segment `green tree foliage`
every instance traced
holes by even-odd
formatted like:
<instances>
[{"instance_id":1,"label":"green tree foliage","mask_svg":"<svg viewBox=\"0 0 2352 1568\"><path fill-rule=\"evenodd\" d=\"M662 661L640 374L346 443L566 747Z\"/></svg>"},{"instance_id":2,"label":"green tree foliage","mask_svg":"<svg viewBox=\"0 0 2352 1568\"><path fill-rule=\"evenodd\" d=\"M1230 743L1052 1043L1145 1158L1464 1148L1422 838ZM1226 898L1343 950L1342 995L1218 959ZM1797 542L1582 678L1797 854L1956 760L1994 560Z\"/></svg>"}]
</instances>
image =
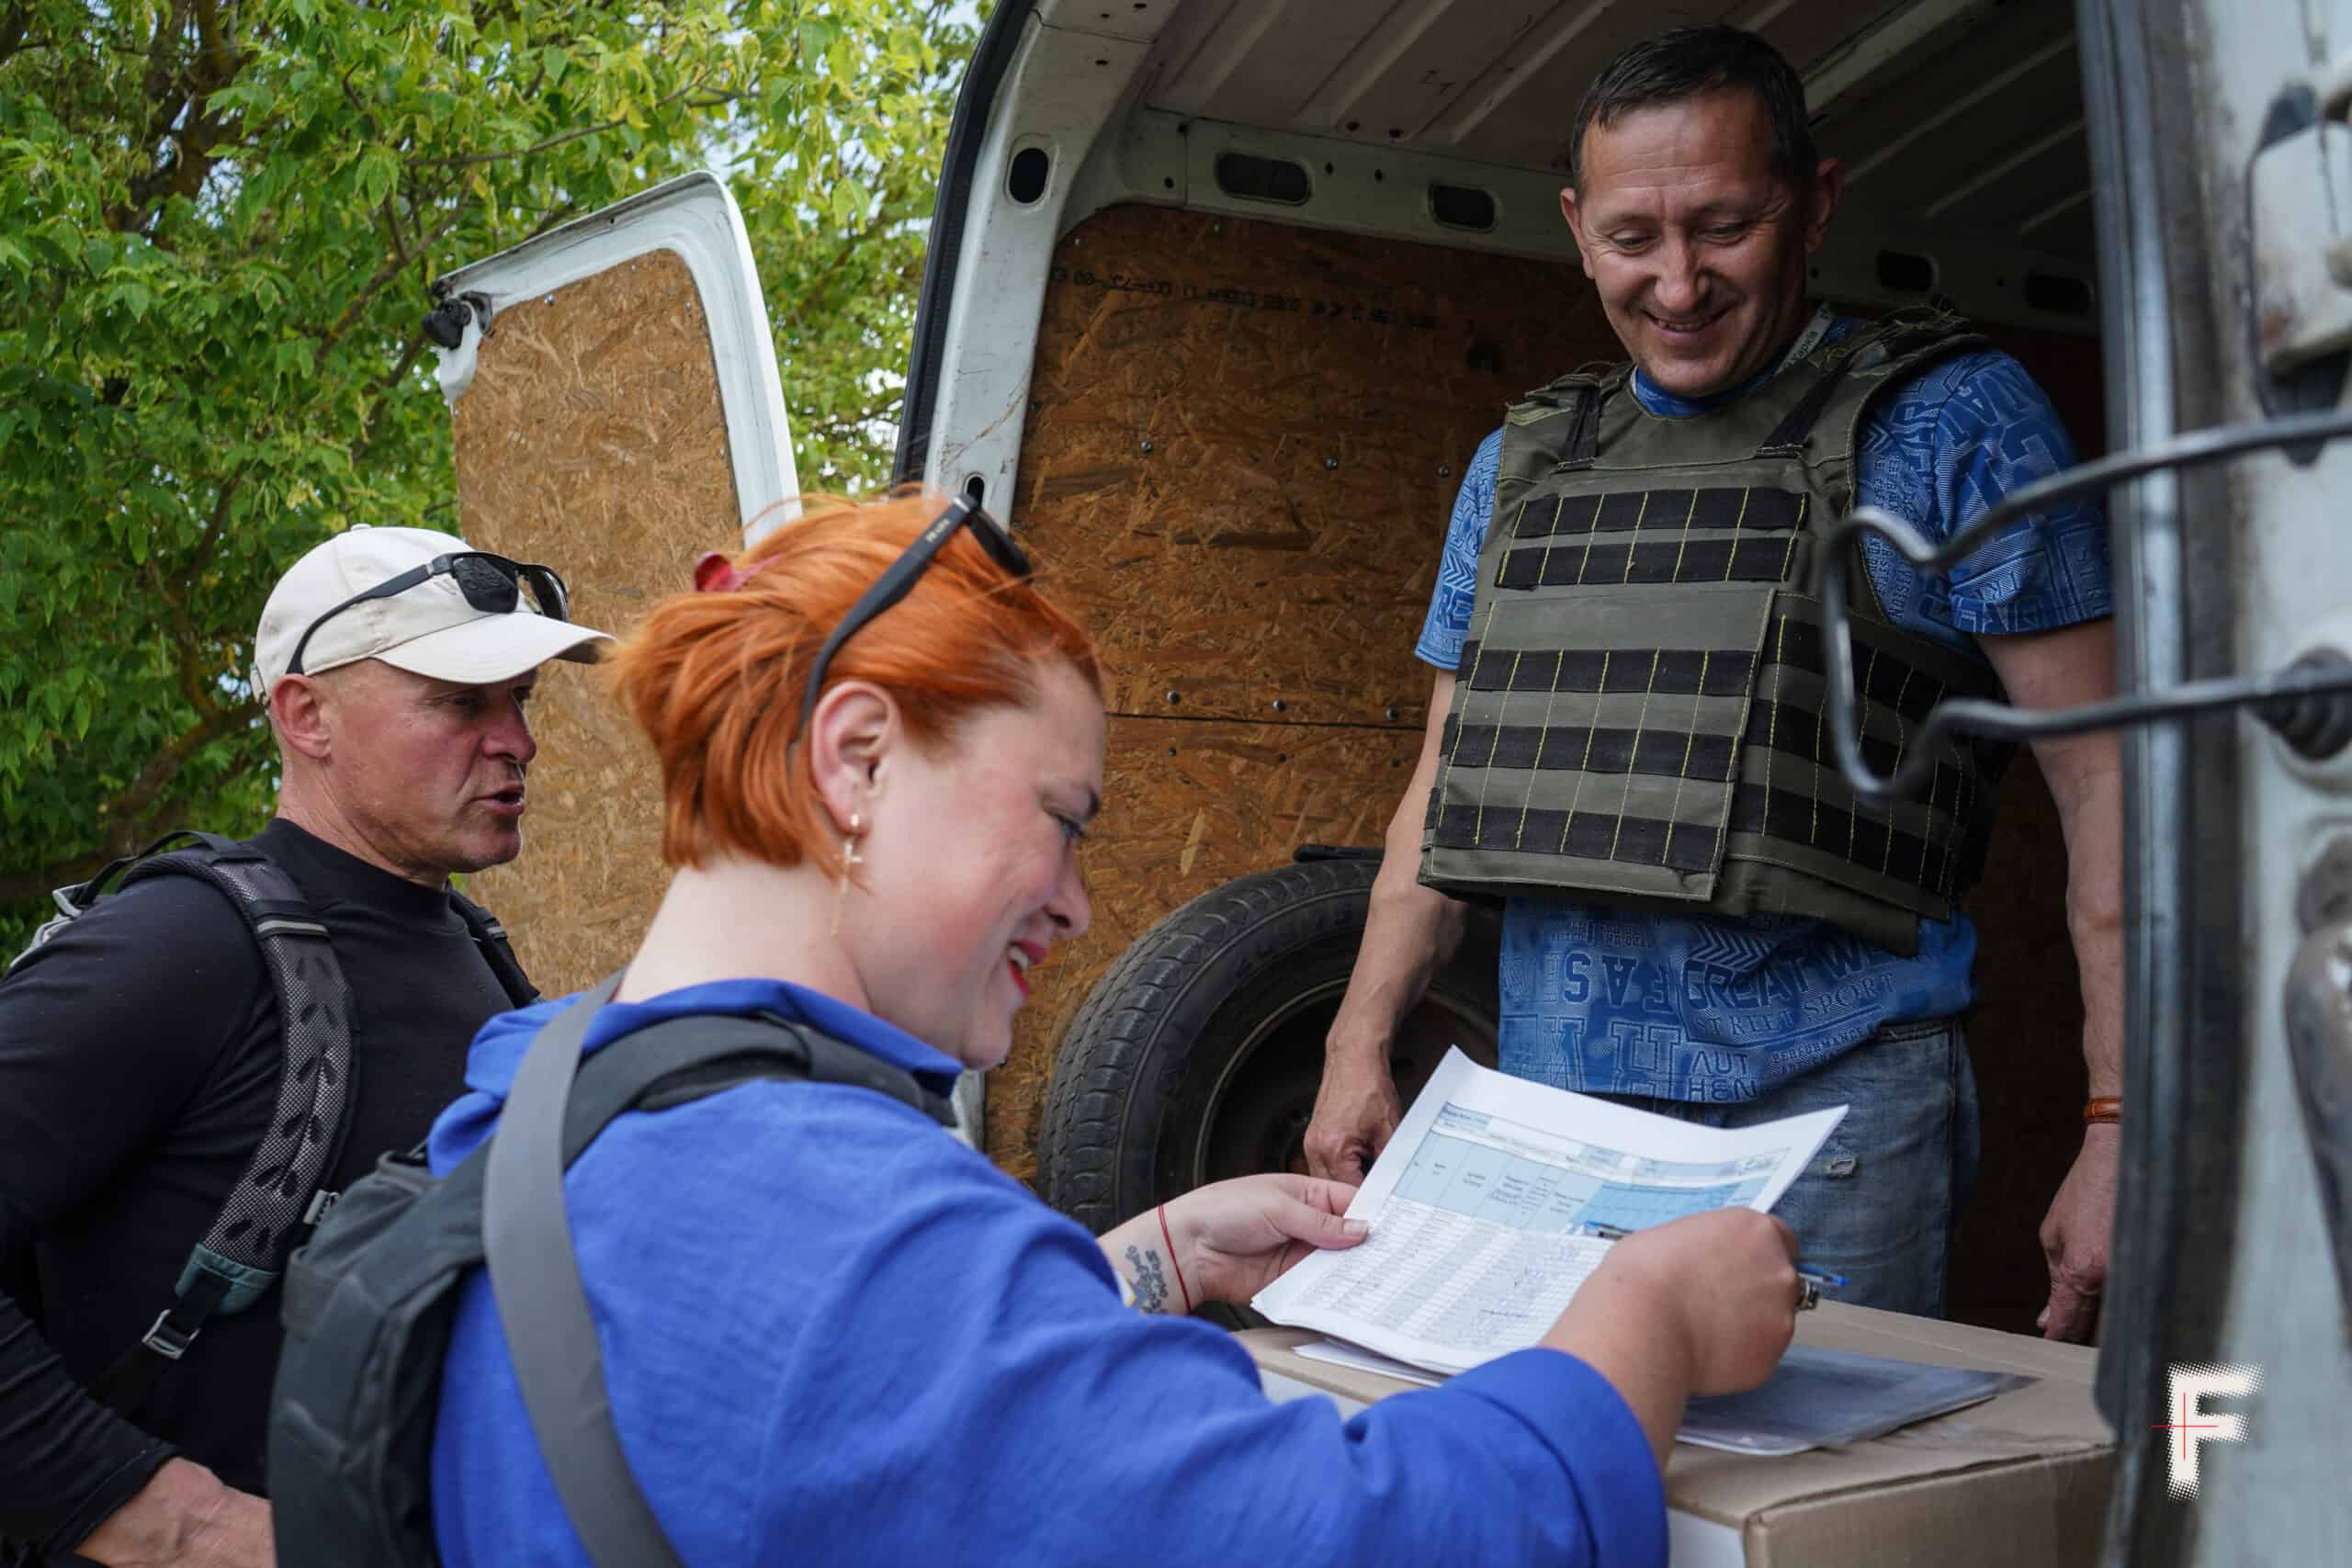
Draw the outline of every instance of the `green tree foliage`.
<instances>
[{"instance_id":1,"label":"green tree foliage","mask_svg":"<svg viewBox=\"0 0 2352 1568\"><path fill-rule=\"evenodd\" d=\"M431 278L696 165L721 166L743 208L769 301L804 485L853 490L882 482L954 82L975 43L972 6L937 0L0 0L0 937L20 932L40 893L174 825L254 829L273 791L275 755L247 677L253 628L275 575L309 546L353 522L454 527L450 433L420 329Z\"/></svg>"}]
</instances>

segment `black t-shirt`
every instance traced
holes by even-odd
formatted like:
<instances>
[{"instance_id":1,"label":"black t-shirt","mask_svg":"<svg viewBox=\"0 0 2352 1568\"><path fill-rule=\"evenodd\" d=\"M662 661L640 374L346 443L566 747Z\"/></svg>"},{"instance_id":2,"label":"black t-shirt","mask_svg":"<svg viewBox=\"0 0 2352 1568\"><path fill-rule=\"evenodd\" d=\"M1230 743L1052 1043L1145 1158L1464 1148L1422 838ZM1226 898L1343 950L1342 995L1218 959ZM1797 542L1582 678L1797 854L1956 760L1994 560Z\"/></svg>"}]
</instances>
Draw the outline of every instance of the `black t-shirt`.
<instances>
[{"instance_id":1,"label":"black t-shirt","mask_svg":"<svg viewBox=\"0 0 2352 1568\"><path fill-rule=\"evenodd\" d=\"M0 1537L70 1546L132 1495L174 1450L211 1468L230 1486L261 1492L267 1404L281 1336L275 1292L241 1314L212 1318L181 1362L164 1371L130 1422L117 1416L85 1392L170 1303L176 1279L244 1169L274 1111L282 1056L274 991L255 942L226 896L194 877L162 874L101 901L0 981L0 1258L34 1240L41 1300L37 1329L13 1300L0 1295ZM324 1186L340 1191L382 1155L420 1142L438 1111L460 1092L466 1049L482 1021L512 1005L446 893L398 878L278 818L253 842L295 880L327 927L354 998L355 1069L348 1139Z\"/></svg>"}]
</instances>

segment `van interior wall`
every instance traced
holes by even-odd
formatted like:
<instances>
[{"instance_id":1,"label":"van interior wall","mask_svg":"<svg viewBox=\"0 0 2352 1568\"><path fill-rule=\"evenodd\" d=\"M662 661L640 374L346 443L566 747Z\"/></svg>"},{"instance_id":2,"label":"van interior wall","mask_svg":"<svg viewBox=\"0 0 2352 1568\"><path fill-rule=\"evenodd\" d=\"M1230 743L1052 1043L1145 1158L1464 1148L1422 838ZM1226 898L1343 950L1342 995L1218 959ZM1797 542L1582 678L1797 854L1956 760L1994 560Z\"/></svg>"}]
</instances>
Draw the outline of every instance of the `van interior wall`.
<instances>
[{"instance_id":1,"label":"van interior wall","mask_svg":"<svg viewBox=\"0 0 2352 1568\"><path fill-rule=\"evenodd\" d=\"M1040 324L1012 515L1046 579L1101 639L1111 690L1106 809L1087 852L1094 928L1042 970L1010 1060L989 1078L987 1151L1006 1170L1034 1179L1039 1115L1057 1043L1092 985L1130 943L1178 906L1235 876L1284 863L1300 843L1378 844L1419 748L1432 672L1411 655L1463 468L1516 397L1585 361L1620 356L1589 283L1569 265L1132 204L1093 214L1060 242ZM2064 925L2064 850L2052 807L2029 757L2014 767L1986 880L1970 902L1983 930L1982 1002L1970 1032L1984 1103L1986 1159L1955 1261L1954 1315L2003 1327L2030 1327L2044 1279L2033 1232L2078 1143L2080 1006ZM1995 332L2051 388L2078 443L2096 453L2103 431L2097 351L2088 340Z\"/></svg>"},{"instance_id":2,"label":"van interior wall","mask_svg":"<svg viewBox=\"0 0 2352 1568\"><path fill-rule=\"evenodd\" d=\"M622 635L662 595L689 586L692 563L705 550L740 546L740 515L707 318L693 276L677 253L662 248L538 298L504 304L481 344L473 383L453 407L460 526L473 547L554 566L565 578L578 621ZM472 877L469 891L501 916L533 981L550 996L582 988L622 965L654 913L668 878L660 857L662 790L654 755L594 668L557 661L544 668L530 714L540 751L531 766L523 856Z\"/></svg>"}]
</instances>

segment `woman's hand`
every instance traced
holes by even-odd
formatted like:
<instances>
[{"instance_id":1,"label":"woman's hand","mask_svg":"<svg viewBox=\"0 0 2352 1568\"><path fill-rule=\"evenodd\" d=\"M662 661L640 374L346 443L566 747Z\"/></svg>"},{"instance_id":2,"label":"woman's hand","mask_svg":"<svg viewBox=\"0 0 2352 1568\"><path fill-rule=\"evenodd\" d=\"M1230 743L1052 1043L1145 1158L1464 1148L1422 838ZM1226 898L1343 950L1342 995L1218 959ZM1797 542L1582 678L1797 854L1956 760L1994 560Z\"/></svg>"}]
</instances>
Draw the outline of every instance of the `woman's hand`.
<instances>
[{"instance_id":1,"label":"woman's hand","mask_svg":"<svg viewBox=\"0 0 2352 1568\"><path fill-rule=\"evenodd\" d=\"M1639 1231L1616 1243L1540 1343L1577 1355L1615 1387L1644 1428L1662 1468L1689 1395L1735 1393L1754 1387L1770 1375L1791 1339L1803 1288L1795 1269L1796 1242L1787 1224L1769 1214L1734 1208L1703 1213Z\"/></svg>"},{"instance_id":2,"label":"woman's hand","mask_svg":"<svg viewBox=\"0 0 2352 1568\"><path fill-rule=\"evenodd\" d=\"M1166 1216L1181 1268L1197 1304L1207 1300L1240 1305L1315 1250L1352 1248L1369 1234L1367 1224L1342 1217L1357 1189L1340 1181L1283 1174L1270 1174L1235 1179L1199 1189L1166 1204Z\"/></svg>"},{"instance_id":3,"label":"woman's hand","mask_svg":"<svg viewBox=\"0 0 2352 1568\"><path fill-rule=\"evenodd\" d=\"M1194 1190L1102 1235L1100 1243L1145 1310L1181 1313L1210 1302L1241 1304L1314 1250L1351 1248L1365 1238L1369 1226L1342 1218L1356 1189L1343 1182L1291 1175L1270 1174L1240 1178Z\"/></svg>"}]
</instances>

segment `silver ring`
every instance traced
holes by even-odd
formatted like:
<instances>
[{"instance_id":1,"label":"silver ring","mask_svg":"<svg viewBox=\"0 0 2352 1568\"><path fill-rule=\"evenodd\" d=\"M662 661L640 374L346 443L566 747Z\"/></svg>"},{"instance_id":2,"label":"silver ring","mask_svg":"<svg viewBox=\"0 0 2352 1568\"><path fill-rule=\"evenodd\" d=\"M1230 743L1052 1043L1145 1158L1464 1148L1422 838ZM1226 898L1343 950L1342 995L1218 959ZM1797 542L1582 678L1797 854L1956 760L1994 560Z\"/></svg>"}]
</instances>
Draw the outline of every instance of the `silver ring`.
<instances>
[{"instance_id":1,"label":"silver ring","mask_svg":"<svg viewBox=\"0 0 2352 1568\"><path fill-rule=\"evenodd\" d=\"M1819 1286L1815 1281L1809 1280L1801 1280L1801 1294L1795 1310L1802 1312L1814 1309L1819 1304Z\"/></svg>"}]
</instances>

